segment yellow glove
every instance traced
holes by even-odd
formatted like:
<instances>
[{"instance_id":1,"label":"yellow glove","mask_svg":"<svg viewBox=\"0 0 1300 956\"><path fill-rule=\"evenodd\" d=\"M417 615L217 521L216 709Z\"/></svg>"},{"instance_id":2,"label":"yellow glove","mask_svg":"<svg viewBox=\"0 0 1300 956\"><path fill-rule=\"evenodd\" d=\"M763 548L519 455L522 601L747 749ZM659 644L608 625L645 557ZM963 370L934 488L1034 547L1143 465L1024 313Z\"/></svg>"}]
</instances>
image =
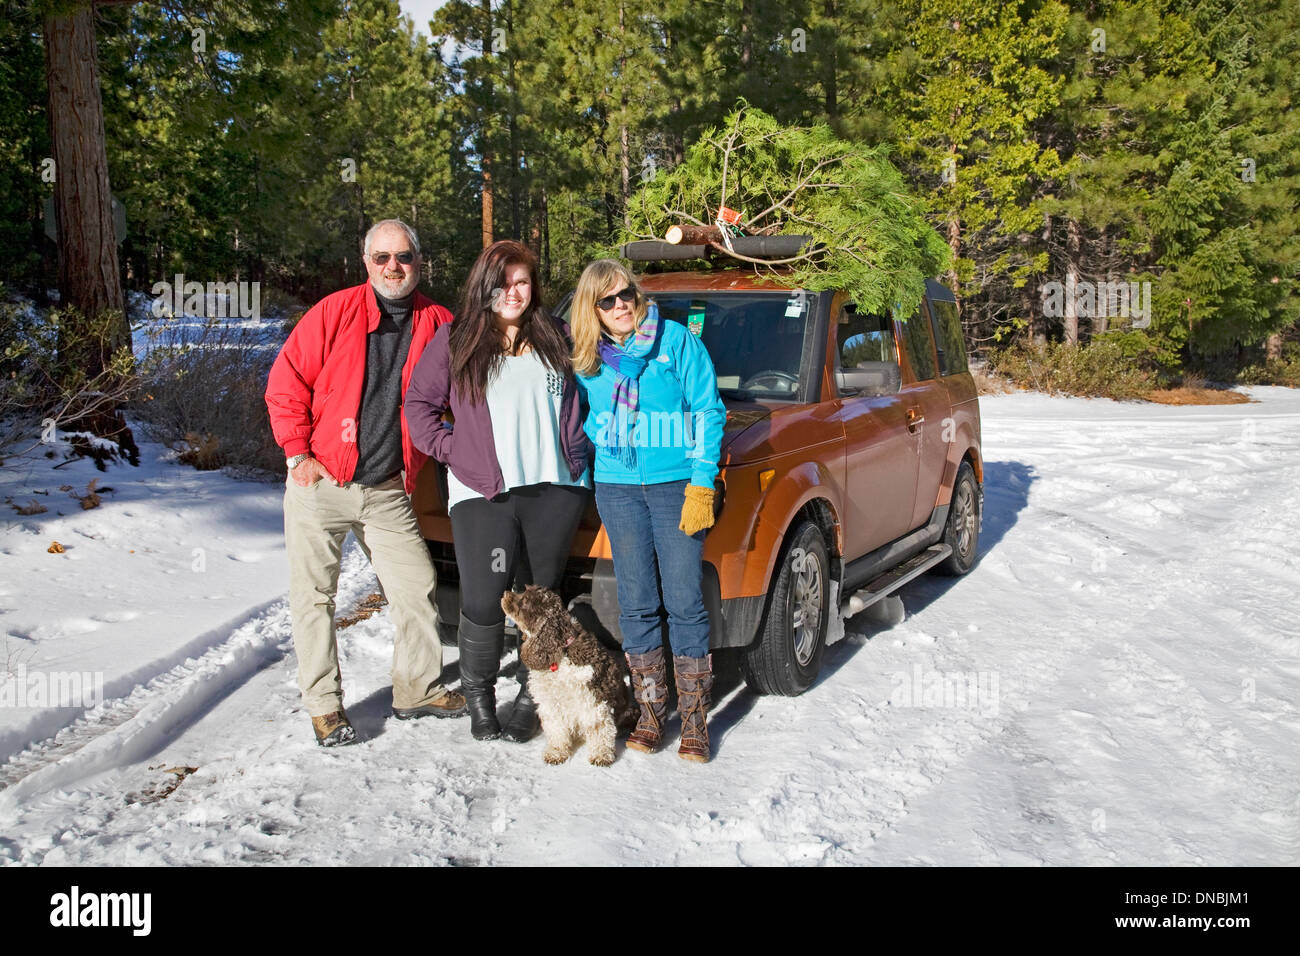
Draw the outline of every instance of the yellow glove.
<instances>
[{"instance_id":1,"label":"yellow glove","mask_svg":"<svg viewBox=\"0 0 1300 956\"><path fill-rule=\"evenodd\" d=\"M687 484L686 488L679 529L688 535L692 535L701 530L711 528L714 524L714 511L715 489Z\"/></svg>"}]
</instances>

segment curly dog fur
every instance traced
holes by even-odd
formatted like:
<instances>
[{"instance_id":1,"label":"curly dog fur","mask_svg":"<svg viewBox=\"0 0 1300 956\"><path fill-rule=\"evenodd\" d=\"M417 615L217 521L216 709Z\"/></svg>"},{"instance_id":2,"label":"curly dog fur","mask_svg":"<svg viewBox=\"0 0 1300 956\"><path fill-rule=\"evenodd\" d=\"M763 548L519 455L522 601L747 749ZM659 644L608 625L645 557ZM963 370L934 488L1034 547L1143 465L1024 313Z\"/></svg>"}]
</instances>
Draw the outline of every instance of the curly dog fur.
<instances>
[{"instance_id":1,"label":"curly dog fur","mask_svg":"<svg viewBox=\"0 0 1300 956\"><path fill-rule=\"evenodd\" d=\"M521 633L520 660L530 671L529 680L547 742L544 759L551 764L563 763L572 755L577 739L586 738L591 764L608 767L614 760L616 727L627 720L632 711L625 681L624 663L568 613L559 596L549 589L530 584L523 592L507 591L502 598L502 608L517 624Z\"/></svg>"}]
</instances>

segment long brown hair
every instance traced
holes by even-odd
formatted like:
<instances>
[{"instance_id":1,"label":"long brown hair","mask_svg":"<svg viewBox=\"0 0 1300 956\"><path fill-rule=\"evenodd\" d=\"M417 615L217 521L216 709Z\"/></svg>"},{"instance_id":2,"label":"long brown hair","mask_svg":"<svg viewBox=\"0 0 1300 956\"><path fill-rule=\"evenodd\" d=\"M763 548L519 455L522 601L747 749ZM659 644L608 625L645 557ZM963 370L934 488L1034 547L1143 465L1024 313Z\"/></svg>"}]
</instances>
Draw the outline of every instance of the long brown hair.
<instances>
[{"instance_id":1,"label":"long brown hair","mask_svg":"<svg viewBox=\"0 0 1300 956\"><path fill-rule=\"evenodd\" d=\"M633 289L637 293L633 304L634 328L639 328L648 311L648 304L630 271L617 260L603 259L593 261L585 268L578 281L570 310L569 318L574 344L572 356L573 367L583 376L592 376L600 370L601 362L598 352L598 344L603 328L595 303L616 280Z\"/></svg>"},{"instance_id":2,"label":"long brown hair","mask_svg":"<svg viewBox=\"0 0 1300 956\"><path fill-rule=\"evenodd\" d=\"M449 334L450 365L453 386L475 403L485 402L488 383L501 366L506 352L492 309L494 294L505 288L507 267L519 264L527 266L531 286L529 305L523 316L512 354L518 355L530 346L551 370L568 378L572 376L572 366L567 343L553 319L541 306L537 258L524 244L513 240L502 240L492 244L479 255L471 269L462 292L460 308Z\"/></svg>"}]
</instances>

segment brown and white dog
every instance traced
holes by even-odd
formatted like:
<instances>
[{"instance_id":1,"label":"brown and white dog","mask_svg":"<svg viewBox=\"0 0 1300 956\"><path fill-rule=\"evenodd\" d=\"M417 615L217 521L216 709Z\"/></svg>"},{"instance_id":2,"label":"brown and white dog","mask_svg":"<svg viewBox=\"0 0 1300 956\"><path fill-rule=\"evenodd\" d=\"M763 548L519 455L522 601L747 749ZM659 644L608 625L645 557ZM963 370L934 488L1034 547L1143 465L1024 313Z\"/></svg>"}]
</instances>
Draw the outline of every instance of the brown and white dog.
<instances>
[{"instance_id":1,"label":"brown and white dog","mask_svg":"<svg viewBox=\"0 0 1300 956\"><path fill-rule=\"evenodd\" d=\"M536 702L547 745L543 756L547 763L558 764L568 761L579 739L587 740L590 764L608 767L615 758L616 727L629 717L632 709L625 682L623 662L569 614L557 593L531 584L523 592L507 591L502 598L502 608L517 624L521 634L520 661L529 669L529 687Z\"/></svg>"}]
</instances>

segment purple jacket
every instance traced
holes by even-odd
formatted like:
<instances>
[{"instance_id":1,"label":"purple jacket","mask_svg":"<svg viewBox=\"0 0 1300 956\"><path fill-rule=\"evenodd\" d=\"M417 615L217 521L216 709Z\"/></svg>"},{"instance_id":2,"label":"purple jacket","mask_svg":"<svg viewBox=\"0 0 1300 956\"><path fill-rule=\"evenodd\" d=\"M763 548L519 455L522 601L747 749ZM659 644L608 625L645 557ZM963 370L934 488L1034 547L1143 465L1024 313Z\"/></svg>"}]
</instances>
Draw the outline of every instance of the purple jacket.
<instances>
[{"instance_id":1,"label":"purple jacket","mask_svg":"<svg viewBox=\"0 0 1300 956\"><path fill-rule=\"evenodd\" d=\"M448 466L457 479L489 500L504 491L504 481L496 453L490 412L486 402L475 403L451 388L449 337L451 326L449 322L437 330L411 375L404 401L404 410L410 437L416 448ZM587 467L590 443L583 429L583 419L576 382L570 375L565 383L561 404L561 427L563 452L574 480L578 479ZM447 421L448 411L455 422Z\"/></svg>"}]
</instances>

